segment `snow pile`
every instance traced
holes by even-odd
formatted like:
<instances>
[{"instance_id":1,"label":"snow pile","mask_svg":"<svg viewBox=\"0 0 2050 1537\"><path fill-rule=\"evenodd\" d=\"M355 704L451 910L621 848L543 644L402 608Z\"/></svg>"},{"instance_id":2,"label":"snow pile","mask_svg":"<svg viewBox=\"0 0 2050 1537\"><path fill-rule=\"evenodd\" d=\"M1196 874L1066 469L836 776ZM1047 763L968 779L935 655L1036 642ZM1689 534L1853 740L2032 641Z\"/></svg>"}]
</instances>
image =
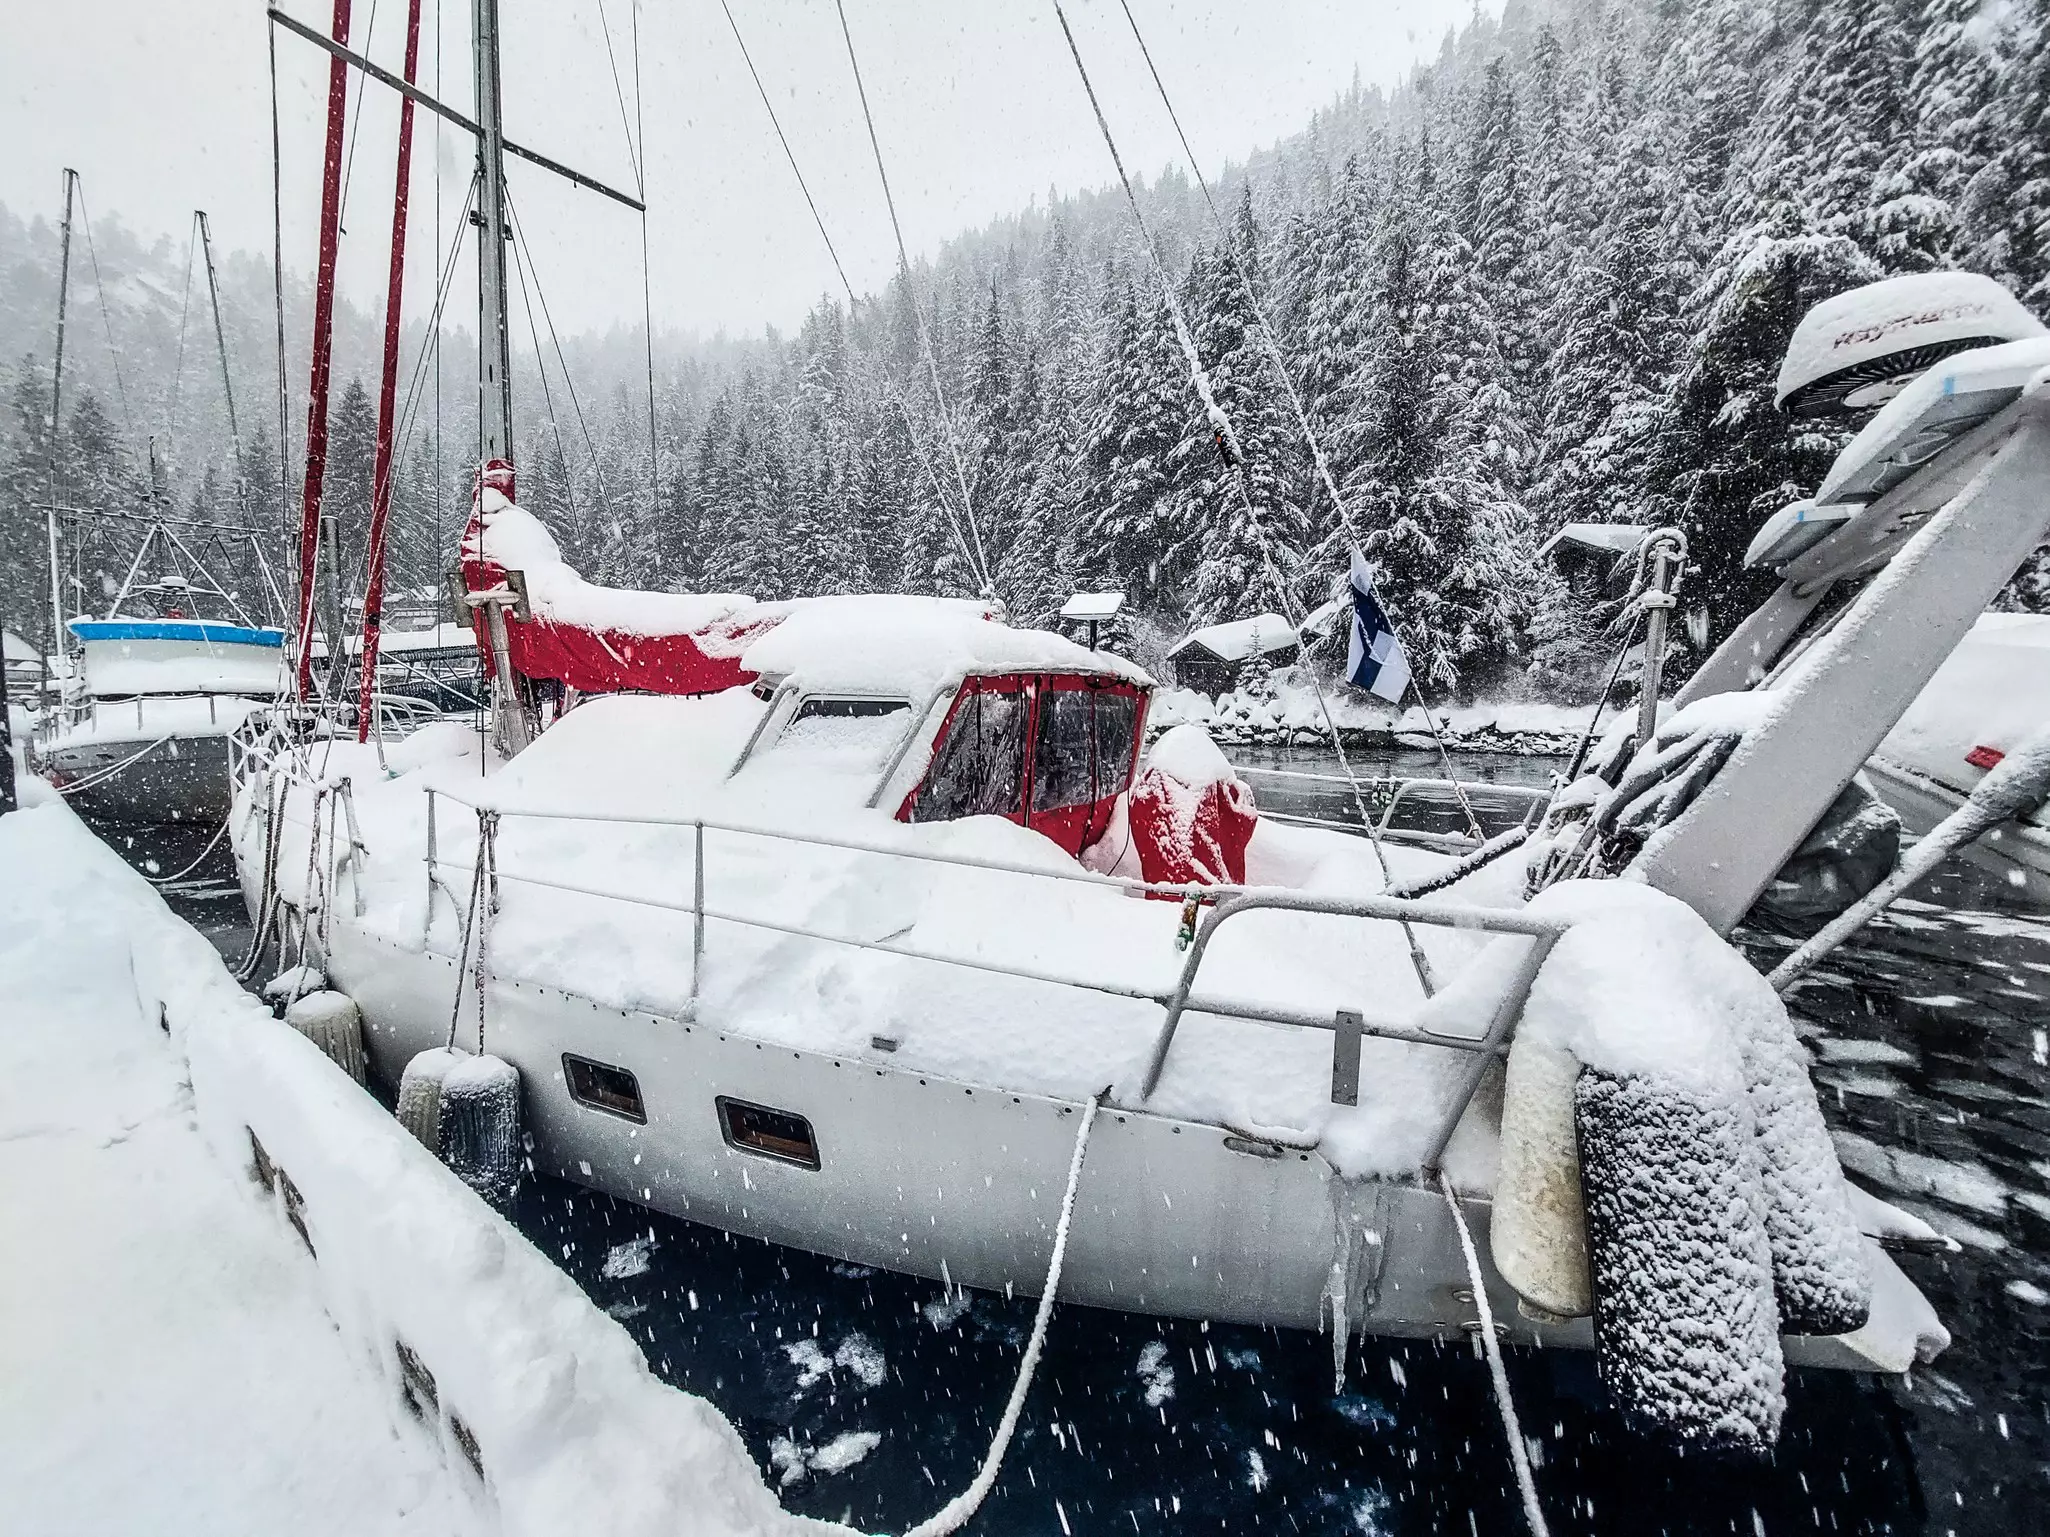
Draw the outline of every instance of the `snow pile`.
<instances>
[{"instance_id":1,"label":"snow pile","mask_svg":"<svg viewBox=\"0 0 2050 1537\"><path fill-rule=\"evenodd\" d=\"M464 557L485 560L505 570L519 570L526 579L530 607L536 617L563 625L633 635L689 634L703 631L758 607L748 595L724 593L676 595L603 587L588 582L565 561L557 544L539 520L489 485L481 488L480 533L465 542Z\"/></svg>"},{"instance_id":2,"label":"snow pile","mask_svg":"<svg viewBox=\"0 0 2050 1537\"><path fill-rule=\"evenodd\" d=\"M276 1195L316 1256L319 1295L361 1373L381 1389L392 1423L402 1424L410 1400L423 1423L406 1444L426 1442L505 1532L605 1531L759 1533L821 1529L779 1509L731 1427L710 1405L657 1383L630 1337L311 1045L234 987L213 949L60 807L0 819L0 847L23 912L59 912L66 926L97 921L124 938L127 953L105 970L124 979L150 1025L162 1018L173 1048L185 1052L201 1131L219 1156L214 1179L267 1166ZM299 1353L280 1349L252 1379L266 1379ZM50 893L63 882L93 888L91 900Z\"/></svg>"},{"instance_id":3,"label":"snow pile","mask_svg":"<svg viewBox=\"0 0 2050 1537\"><path fill-rule=\"evenodd\" d=\"M0 1328L0 1472L10 1533L206 1533L210 1537L267 1537L296 1530L452 1537L493 1529L479 1490L422 1435L393 1433L402 1411L387 1379L323 1311L317 1267L293 1231L216 1159L196 1130L184 1062L131 968L131 940L173 923L149 890L35 781L26 782L27 809L0 819L0 1249L8 1256Z\"/></svg>"}]
</instances>

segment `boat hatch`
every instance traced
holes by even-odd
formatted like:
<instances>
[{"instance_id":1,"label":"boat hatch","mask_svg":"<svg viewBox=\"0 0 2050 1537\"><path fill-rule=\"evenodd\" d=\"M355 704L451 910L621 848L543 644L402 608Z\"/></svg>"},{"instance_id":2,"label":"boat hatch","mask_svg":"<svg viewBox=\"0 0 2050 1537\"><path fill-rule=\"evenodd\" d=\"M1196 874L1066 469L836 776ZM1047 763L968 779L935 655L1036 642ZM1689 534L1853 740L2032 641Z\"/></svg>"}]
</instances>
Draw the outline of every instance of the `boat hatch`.
<instances>
[{"instance_id":1,"label":"boat hatch","mask_svg":"<svg viewBox=\"0 0 2050 1537\"><path fill-rule=\"evenodd\" d=\"M571 1054L564 1054L562 1058L565 1079L571 1095L578 1103L643 1124L648 1121L638 1083L634 1074L624 1069Z\"/></svg>"},{"instance_id":2,"label":"boat hatch","mask_svg":"<svg viewBox=\"0 0 2050 1537\"><path fill-rule=\"evenodd\" d=\"M997 815L1043 833L1071 854L1078 854L1107 830L1117 797L1129 787L1137 759L1144 694L1128 681L1077 674L971 676L963 681L941 729L929 768L898 813L902 821L933 822L979 815Z\"/></svg>"},{"instance_id":3,"label":"boat hatch","mask_svg":"<svg viewBox=\"0 0 2050 1537\"><path fill-rule=\"evenodd\" d=\"M720 1096L715 1101L725 1142L733 1148L814 1170L822 1166L810 1121L801 1115Z\"/></svg>"}]
</instances>

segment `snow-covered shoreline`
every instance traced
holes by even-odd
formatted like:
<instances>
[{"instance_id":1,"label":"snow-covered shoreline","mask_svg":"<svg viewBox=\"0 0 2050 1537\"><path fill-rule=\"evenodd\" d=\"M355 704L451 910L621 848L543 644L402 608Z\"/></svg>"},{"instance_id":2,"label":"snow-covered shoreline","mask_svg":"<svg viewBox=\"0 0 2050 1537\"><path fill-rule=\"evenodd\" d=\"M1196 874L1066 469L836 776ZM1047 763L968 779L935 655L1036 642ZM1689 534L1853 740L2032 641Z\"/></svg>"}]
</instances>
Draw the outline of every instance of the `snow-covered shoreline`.
<instances>
[{"instance_id":1,"label":"snow-covered shoreline","mask_svg":"<svg viewBox=\"0 0 2050 1537\"><path fill-rule=\"evenodd\" d=\"M1162 688L1155 693L1148 719L1149 731L1157 733L1186 722L1202 725L1221 745L1240 746L1328 748L1334 725L1346 747L1385 750L1437 747L1430 719L1418 705L1397 711L1351 688L1325 683L1322 700L1295 667L1274 674L1267 687L1208 696L1192 689ZM1445 744L1450 748L1531 756L1564 756L1572 752L1592 713L1592 706L1519 701L1484 701L1469 705L1443 705L1432 711Z\"/></svg>"},{"instance_id":2,"label":"snow-covered shoreline","mask_svg":"<svg viewBox=\"0 0 2050 1537\"><path fill-rule=\"evenodd\" d=\"M0 1148L17 1161L0 1208L0 1232L12 1232L8 1308L0 1308L0 1359L10 1383L0 1463L22 1531L561 1531L759 1533L831 1530L782 1512L732 1427L709 1403L659 1383L630 1337L312 1046L238 989L210 945L55 799L28 781L27 808L0 820L0 1058L14 1068L0 1097ZM196 1336L213 1358L188 1360Z\"/></svg>"}]
</instances>

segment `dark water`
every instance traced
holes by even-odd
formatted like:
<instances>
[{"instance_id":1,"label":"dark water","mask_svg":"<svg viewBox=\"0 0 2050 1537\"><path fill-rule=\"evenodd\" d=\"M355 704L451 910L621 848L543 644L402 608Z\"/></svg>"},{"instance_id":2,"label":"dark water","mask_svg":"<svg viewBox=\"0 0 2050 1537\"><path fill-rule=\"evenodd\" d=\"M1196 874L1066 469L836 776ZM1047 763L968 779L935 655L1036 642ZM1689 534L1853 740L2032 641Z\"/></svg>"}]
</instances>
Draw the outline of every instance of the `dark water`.
<instances>
[{"instance_id":1,"label":"dark water","mask_svg":"<svg viewBox=\"0 0 2050 1537\"><path fill-rule=\"evenodd\" d=\"M1996 894L1966 875L1946 874L1798 989L1791 1004L1816 1049L1822 1103L1855 1178L1964 1242L1956 1255L1900 1259L1957 1337L1936 1364L1901 1381L1794 1372L1782 1442L1768 1465L1668 1457L1627 1436L1607 1408L1587 1355L1511 1351L1508 1374L1554 1533L2050 1533L2050 947L2050 919L1995 909ZM1373 1341L1354 1347L1343 1394L1333 1394L1329 1342L1310 1334L1167 1321L1062 1307L1000 1480L972 1530L990 1534L1228 1532L1413 1534L1521 1532L1522 1520L1485 1368L1468 1347ZM533 1180L513 1211L517 1225L635 1335L663 1379L707 1397L731 1418L769 1478L792 1510L898 1531L929 1513L973 1477L1011 1386L1033 1306L849 1266L666 1218L551 1180ZM212 882L174 892L174 903L235 955L248 936L218 852ZM1543 784L1549 762L1463 754L1461 776ZM1359 764L1374 773L1437 774L1435 754ZM1323 786L1293 786L1308 814L1337 813ZM1744 941L1763 965L1790 942L1759 934ZM1321 773L1336 767L1315 753L1266 760ZM168 851L135 849L174 871Z\"/></svg>"}]
</instances>

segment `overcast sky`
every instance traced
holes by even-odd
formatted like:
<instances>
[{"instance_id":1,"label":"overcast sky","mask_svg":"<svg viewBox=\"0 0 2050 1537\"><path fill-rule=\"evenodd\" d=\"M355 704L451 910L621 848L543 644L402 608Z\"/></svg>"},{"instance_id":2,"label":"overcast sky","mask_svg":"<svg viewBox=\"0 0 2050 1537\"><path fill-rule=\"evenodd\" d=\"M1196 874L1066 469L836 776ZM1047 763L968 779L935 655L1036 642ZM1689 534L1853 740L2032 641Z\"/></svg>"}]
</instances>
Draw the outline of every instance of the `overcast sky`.
<instances>
[{"instance_id":1,"label":"overcast sky","mask_svg":"<svg viewBox=\"0 0 2050 1537\"><path fill-rule=\"evenodd\" d=\"M0 67L0 200L22 215L56 214L63 164L79 168L96 219L118 212L136 232L183 240L193 207L206 207L221 245L269 251L271 214L269 80L263 0L7 0ZM1113 174L1048 0L848 0L848 12L913 259L953 234L1061 190L1106 184ZM790 327L836 280L716 0L654 0L639 13L653 299L657 327L753 332L765 323ZM1472 0L1130 0L1206 172L1290 133L1353 77L1389 85L1474 11ZM894 248L831 0L730 0L857 290L879 288L895 266ZM597 0L502 0L507 135L629 191L635 183ZM507 176L558 326L581 330L640 318L640 224L632 212L515 160ZM1116 0L1068 0L1068 12L1129 166L1151 178L1180 154ZM282 31L278 36L287 267L313 266L326 55ZM343 289L374 310L388 249L397 98L369 84L347 202ZM416 131L408 310L426 304L466 186L472 153L467 136L422 112ZM471 104L468 0L425 0L420 81L466 112ZM402 60L405 0L354 0L353 44L396 72ZM631 0L602 0L630 115L634 106ZM326 31L330 0L283 0L293 14ZM465 264L450 307L463 316L474 283ZM436 165L442 177L441 225L435 229ZM351 72L351 119L365 83Z\"/></svg>"}]
</instances>

